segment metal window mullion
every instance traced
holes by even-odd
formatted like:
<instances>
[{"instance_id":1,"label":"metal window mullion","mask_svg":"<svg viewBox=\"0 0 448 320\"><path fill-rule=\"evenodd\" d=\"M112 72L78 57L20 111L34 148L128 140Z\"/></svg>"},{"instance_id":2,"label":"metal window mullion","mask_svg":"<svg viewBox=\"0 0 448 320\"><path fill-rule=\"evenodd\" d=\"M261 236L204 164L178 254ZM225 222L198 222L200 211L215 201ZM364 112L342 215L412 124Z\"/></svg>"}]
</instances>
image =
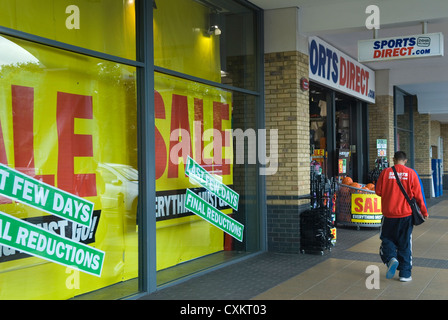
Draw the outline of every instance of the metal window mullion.
<instances>
[{"instance_id":1,"label":"metal window mullion","mask_svg":"<svg viewBox=\"0 0 448 320\"><path fill-rule=\"evenodd\" d=\"M138 130L138 145L139 189L138 210L139 224L138 245L139 249L138 253L139 261L139 288L140 294L147 294L156 291L157 287L156 258L156 223L154 202L156 197L155 174L155 143L154 88L154 64L153 41L153 6L149 1L143 0L136 1L137 35L137 57L139 61L143 61L143 67L137 68Z\"/></svg>"},{"instance_id":2,"label":"metal window mullion","mask_svg":"<svg viewBox=\"0 0 448 320\"><path fill-rule=\"evenodd\" d=\"M251 95L256 96L260 96L260 93L255 91L245 89L228 85L213 81L193 76L183 73L164 68L162 67L154 66L154 71L157 72L177 77L192 81L203 84L223 89L237 92Z\"/></svg>"},{"instance_id":3,"label":"metal window mullion","mask_svg":"<svg viewBox=\"0 0 448 320\"><path fill-rule=\"evenodd\" d=\"M96 58L108 61L119 63L125 65L136 67L144 67L144 63L142 62L132 60L113 55L77 46L46 38L35 35L12 29L0 25L0 34L8 36L51 47L62 50Z\"/></svg>"}]
</instances>

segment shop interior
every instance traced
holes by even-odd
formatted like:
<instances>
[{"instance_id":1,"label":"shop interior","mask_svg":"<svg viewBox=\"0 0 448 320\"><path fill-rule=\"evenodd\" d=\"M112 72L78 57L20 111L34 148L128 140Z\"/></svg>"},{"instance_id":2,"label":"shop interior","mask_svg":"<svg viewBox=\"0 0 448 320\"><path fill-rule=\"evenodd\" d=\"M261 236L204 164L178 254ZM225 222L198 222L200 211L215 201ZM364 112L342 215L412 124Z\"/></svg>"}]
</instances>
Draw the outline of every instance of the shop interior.
<instances>
[{"instance_id":1,"label":"shop interior","mask_svg":"<svg viewBox=\"0 0 448 320\"><path fill-rule=\"evenodd\" d=\"M349 176L353 179L366 183L367 175L368 144L367 135L362 133L367 131L367 108L366 104L356 99L335 91L326 88L317 84L311 83L310 88L310 149L312 170L330 177L334 177L341 181L345 176Z\"/></svg>"}]
</instances>

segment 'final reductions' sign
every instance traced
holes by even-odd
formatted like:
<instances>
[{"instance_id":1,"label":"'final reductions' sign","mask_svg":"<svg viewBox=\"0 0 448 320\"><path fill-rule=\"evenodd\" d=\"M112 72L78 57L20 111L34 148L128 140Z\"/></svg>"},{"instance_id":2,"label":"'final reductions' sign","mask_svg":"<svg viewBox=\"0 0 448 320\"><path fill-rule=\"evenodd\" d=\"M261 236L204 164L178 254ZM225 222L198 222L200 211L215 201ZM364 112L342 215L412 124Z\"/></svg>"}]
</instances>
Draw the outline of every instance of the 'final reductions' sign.
<instances>
[{"instance_id":1,"label":"'final reductions' sign","mask_svg":"<svg viewBox=\"0 0 448 320\"><path fill-rule=\"evenodd\" d=\"M419 58L439 56L444 56L443 36L442 33L433 33L431 34L427 34L404 36L390 38L366 40L358 41L358 60L363 62L380 61L396 59Z\"/></svg>"},{"instance_id":2,"label":"'final reductions' sign","mask_svg":"<svg viewBox=\"0 0 448 320\"><path fill-rule=\"evenodd\" d=\"M375 72L320 39L316 37L309 37L309 78L314 81L367 102L371 103L375 103Z\"/></svg>"}]
</instances>

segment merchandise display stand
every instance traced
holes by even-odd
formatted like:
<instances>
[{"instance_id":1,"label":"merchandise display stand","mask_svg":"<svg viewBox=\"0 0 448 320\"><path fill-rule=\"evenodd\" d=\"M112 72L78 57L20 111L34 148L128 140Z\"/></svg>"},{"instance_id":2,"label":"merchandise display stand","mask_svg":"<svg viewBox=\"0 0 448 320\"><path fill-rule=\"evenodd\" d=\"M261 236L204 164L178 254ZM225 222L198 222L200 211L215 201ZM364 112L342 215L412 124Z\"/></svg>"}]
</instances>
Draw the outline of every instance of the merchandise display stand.
<instances>
[{"instance_id":1,"label":"merchandise display stand","mask_svg":"<svg viewBox=\"0 0 448 320\"><path fill-rule=\"evenodd\" d=\"M333 237L331 230L333 228L333 224L331 220L331 211L327 208L313 208L302 213L300 217L300 249L301 253L319 253L323 255L325 250L331 250Z\"/></svg>"},{"instance_id":2,"label":"merchandise display stand","mask_svg":"<svg viewBox=\"0 0 448 320\"><path fill-rule=\"evenodd\" d=\"M362 227L380 227L382 218L381 207L381 199L376 195L374 191L342 184L338 184L337 192L336 211L336 225L356 226L358 230Z\"/></svg>"},{"instance_id":3,"label":"merchandise display stand","mask_svg":"<svg viewBox=\"0 0 448 320\"><path fill-rule=\"evenodd\" d=\"M319 253L323 255L326 249L330 251L335 242L334 213L335 205L334 198L335 184L333 179L329 180L323 175L311 172L311 208L300 214L300 249L301 253Z\"/></svg>"}]
</instances>

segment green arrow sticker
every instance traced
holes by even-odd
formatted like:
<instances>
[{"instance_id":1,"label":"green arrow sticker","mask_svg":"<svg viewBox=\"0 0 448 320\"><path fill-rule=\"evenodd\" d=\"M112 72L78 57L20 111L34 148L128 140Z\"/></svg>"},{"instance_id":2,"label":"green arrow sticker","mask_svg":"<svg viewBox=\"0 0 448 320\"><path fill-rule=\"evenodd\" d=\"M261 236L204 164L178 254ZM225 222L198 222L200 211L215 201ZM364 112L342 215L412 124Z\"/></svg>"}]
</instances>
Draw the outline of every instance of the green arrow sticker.
<instances>
[{"instance_id":1,"label":"green arrow sticker","mask_svg":"<svg viewBox=\"0 0 448 320\"><path fill-rule=\"evenodd\" d=\"M6 214L0 211L0 244L61 265L74 268L86 273L100 277L103 265L105 254L104 252L84 244L62 237L30 223L16 218Z\"/></svg>"},{"instance_id":2,"label":"green arrow sticker","mask_svg":"<svg viewBox=\"0 0 448 320\"><path fill-rule=\"evenodd\" d=\"M234 191L224 184L216 179L208 172L190 157L188 157L185 172L186 175L216 196L233 208L234 210L238 210L239 194Z\"/></svg>"},{"instance_id":3,"label":"green arrow sticker","mask_svg":"<svg viewBox=\"0 0 448 320\"><path fill-rule=\"evenodd\" d=\"M243 236L244 225L233 219L215 208L207 202L193 192L187 188L185 203L185 208L190 211L212 224L233 237L238 240L242 242Z\"/></svg>"},{"instance_id":4,"label":"green arrow sticker","mask_svg":"<svg viewBox=\"0 0 448 320\"><path fill-rule=\"evenodd\" d=\"M94 204L91 202L49 185L20 172L0 163L0 195L22 203L43 211L77 223L86 226L90 226L94 208Z\"/></svg>"}]
</instances>

